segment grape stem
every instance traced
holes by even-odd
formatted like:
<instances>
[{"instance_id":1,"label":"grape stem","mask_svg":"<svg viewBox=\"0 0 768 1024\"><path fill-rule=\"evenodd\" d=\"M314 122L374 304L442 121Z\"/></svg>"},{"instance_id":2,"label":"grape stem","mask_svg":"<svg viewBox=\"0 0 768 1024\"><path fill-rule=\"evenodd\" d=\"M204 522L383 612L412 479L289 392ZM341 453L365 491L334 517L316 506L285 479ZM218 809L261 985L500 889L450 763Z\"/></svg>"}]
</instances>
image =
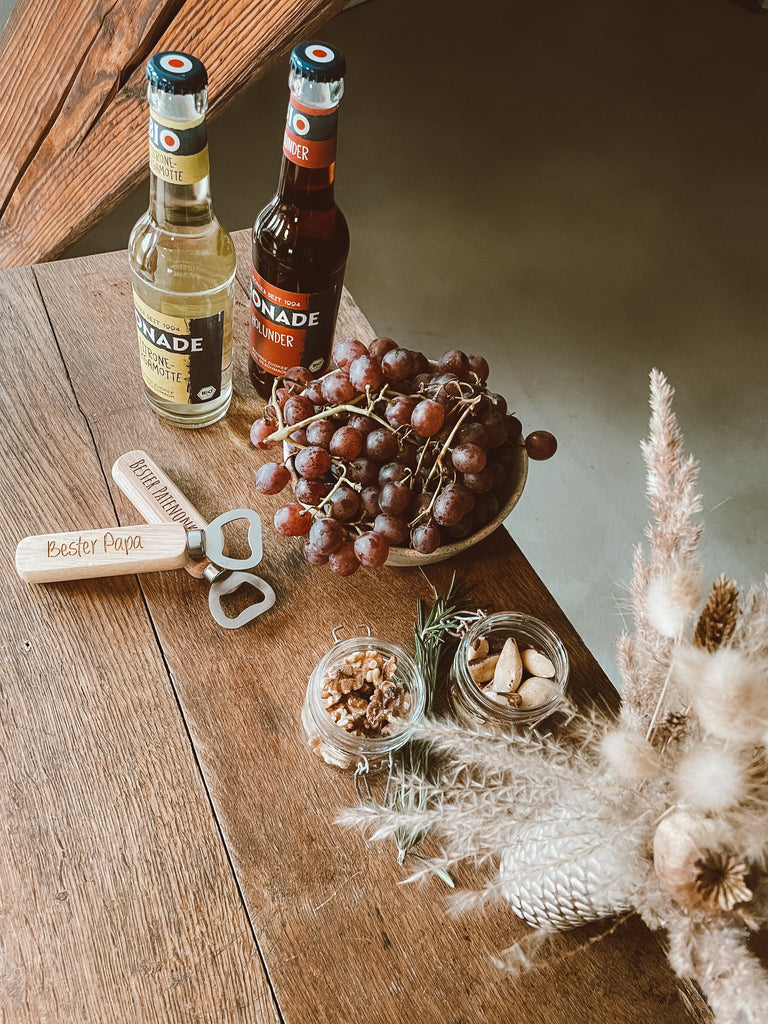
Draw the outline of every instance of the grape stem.
<instances>
[{"instance_id":1,"label":"grape stem","mask_svg":"<svg viewBox=\"0 0 768 1024\"><path fill-rule=\"evenodd\" d=\"M352 399L350 403L346 403L325 409L295 424L284 426L271 434L266 440L277 442L289 438L291 433L305 428L312 423L324 419L331 418L340 412L348 412L352 414L358 414L362 411L360 407L354 404L358 399ZM390 430L390 425L376 414L369 410L370 406L363 413ZM366 396L360 395L359 400Z\"/></svg>"},{"instance_id":2,"label":"grape stem","mask_svg":"<svg viewBox=\"0 0 768 1024\"><path fill-rule=\"evenodd\" d=\"M480 400L480 395L472 399L464 399L466 406L460 415L438 454L432 467L425 481L425 486L428 484L434 474L435 470L439 467L441 474L444 469L443 460L450 448L452 440L461 424Z\"/></svg>"}]
</instances>

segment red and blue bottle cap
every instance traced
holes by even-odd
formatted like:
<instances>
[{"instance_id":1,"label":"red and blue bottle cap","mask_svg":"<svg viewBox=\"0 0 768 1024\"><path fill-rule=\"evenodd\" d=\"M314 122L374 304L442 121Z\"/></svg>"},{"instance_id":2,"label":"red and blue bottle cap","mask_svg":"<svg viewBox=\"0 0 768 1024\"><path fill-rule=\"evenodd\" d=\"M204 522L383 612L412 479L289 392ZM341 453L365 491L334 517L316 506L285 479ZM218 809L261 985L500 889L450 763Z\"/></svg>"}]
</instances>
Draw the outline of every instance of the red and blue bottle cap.
<instances>
[{"instance_id":1,"label":"red and blue bottle cap","mask_svg":"<svg viewBox=\"0 0 768 1024\"><path fill-rule=\"evenodd\" d=\"M150 83L158 89L175 94L200 92L206 87L208 78L206 68L199 59L189 54L178 51L168 51L153 55L147 63L146 76Z\"/></svg>"},{"instance_id":2,"label":"red and blue bottle cap","mask_svg":"<svg viewBox=\"0 0 768 1024\"><path fill-rule=\"evenodd\" d=\"M343 79L346 72L346 63L344 55L338 50L328 44L317 41L301 42L293 49L290 59L290 68L296 73L310 81L321 82L333 82Z\"/></svg>"}]
</instances>

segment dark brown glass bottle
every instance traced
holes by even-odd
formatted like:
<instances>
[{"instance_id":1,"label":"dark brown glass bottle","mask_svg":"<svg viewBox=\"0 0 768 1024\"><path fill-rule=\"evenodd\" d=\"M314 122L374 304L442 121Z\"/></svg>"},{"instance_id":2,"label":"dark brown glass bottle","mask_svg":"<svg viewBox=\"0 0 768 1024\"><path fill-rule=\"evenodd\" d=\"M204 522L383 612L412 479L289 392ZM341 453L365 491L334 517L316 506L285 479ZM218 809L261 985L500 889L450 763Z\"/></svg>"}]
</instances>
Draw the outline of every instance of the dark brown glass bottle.
<instances>
[{"instance_id":1,"label":"dark brown glass bottle","mask_svg":"<svg viewBox=\"0 0 768 1024\"><path fill-rule=\"evenodd\" d=\"M349 232L345 218L335 202L334 189L338 104L344 88L345 59L336 49L322 42L303 42L291 54L289 84L291 94L283 145L283 156L277 193L258 215L254 226L249 355L249 375L260 396L269 397L275 377L300 364L319 375L328 365L349 247Z\"/></svg>"}]
</instances>

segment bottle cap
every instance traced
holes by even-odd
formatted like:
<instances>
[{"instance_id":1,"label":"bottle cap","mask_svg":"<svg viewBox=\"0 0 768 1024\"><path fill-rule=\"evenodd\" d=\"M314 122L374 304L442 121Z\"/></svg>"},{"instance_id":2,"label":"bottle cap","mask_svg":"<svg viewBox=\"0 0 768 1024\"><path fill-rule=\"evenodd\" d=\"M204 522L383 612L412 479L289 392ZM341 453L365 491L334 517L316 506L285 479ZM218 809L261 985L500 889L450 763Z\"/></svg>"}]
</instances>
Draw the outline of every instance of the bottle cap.
<instances>
[{"instance_id":1,"label":"bottle cap","mask_svg":"<svg viewBox=\"0 0 768 1024\"><path fill-rule=\"evenodd\" d=\"M169 51L153 55L147 63L146 76L151 85L164 91L175 94L200 92L207 86L207 72L201 61L194 56L178 51Z\"/></svg>"},{"instance_id":2,"label":"bottle cap","mask_svg":"<svg viewBox=\"0 0 768 1024\"><path fill-rule=\"evenodd\" d=\"M344 55L333 47L325 43L317 41L301 42L293 49L290 59L290 68L296 73L310 81L321 82L333 82L343 79L346 72L346 63Z\"/></svg>"}]
</instances>

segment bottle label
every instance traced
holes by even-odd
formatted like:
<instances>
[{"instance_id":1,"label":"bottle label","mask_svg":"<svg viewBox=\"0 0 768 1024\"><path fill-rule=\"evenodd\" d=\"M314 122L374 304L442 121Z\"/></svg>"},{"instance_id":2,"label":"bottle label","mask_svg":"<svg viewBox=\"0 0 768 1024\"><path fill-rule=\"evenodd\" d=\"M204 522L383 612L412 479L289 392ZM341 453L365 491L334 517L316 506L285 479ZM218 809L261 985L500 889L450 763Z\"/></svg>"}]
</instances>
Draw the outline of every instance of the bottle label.
<instances>
[{"instance_id":1,"label":"bottle label","mask_svg":"<svg viewBox=\"0 0 768 1024\"><path fill-rule=\"evenodd\" d=\"M312 293L300 293L281 290L268 283L254 268L252 272L251 295L250 353L259 368L278 377L294 366L303 365L315 373L323 369L328 362L335 319L337 290Z\"/></svg>"},{"instance_id":2,"label":"bottle label","mask_svg":"<svg viewBox=\"0 0 768 1024\"><path fill-rule=\"evenodd\" d=\"M204 119L194 122L176 123L164 120L152 113L149 122L149 161L150 171L158 177L168 182L179 185L189 185L200 181L209 175L209 160L206 125Z\"/></svg>"},{"instance_id":3,"label":"bottle label","mask_svg":"<svg viewBox=\"0 0 768 1024\"><path fill-rule=\"evenodd\" d=\"M225 310L204 317L188 318L161 313L146 305L133 291L142 377L147 388L160 399L177 404L195 405L209 402L220 396Z\"/></svg>"},{"instance_id":4,"label":"bottle label","mask_svg":"<svg viewBox=\"0 0 768 1024\"><path fill-rule=\"evenodd\" d=\"M337 143L338 105L331 109L314 109L302 105L292 96L289 104L283 146L283 154L293 163L306 168L326 168L335 162Z\"/></svg>"}]
</instances>

